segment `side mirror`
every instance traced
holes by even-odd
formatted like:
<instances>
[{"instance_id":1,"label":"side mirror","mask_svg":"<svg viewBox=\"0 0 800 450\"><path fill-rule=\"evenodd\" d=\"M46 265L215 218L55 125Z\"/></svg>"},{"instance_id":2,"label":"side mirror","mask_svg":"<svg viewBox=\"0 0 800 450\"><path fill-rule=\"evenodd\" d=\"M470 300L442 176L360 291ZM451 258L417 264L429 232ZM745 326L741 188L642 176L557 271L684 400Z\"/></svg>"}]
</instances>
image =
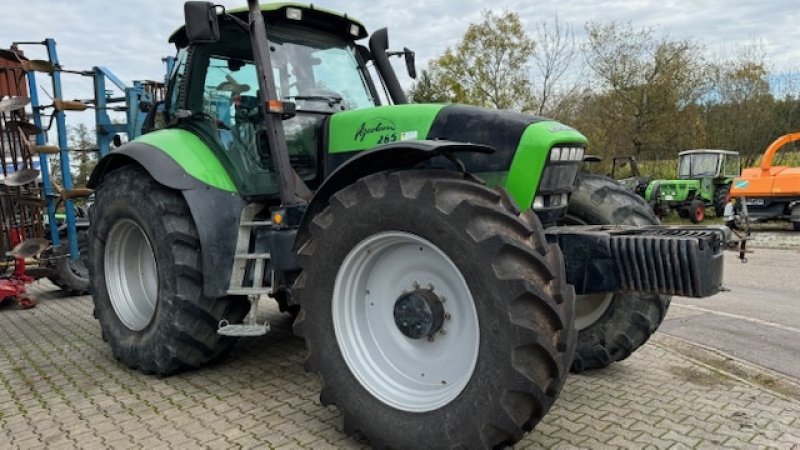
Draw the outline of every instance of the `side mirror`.
<instances>
[{"instance_id":1,"label":"side mirror","mask_svg":"<svg viewBox=\"0 0 800 450\"><path fill-rule=\"evenodd\" d=\"M415 64L415 52L411 50L404 46L404 52L403 50L407 70L409 77L416 80L417 74Z\"/></svg>"},{"instance_id":2,"label":"side mirror","mask_svg":"<svg viewBox=\"0 0 800 450\"><path fill-rule=\"evenodd\" d=\"M193 44L216 43L220 38L219 23L214 3L202 1L187 1L184 6L185 26L185 31L188 41Z\"/></svg>"}]
</instances>

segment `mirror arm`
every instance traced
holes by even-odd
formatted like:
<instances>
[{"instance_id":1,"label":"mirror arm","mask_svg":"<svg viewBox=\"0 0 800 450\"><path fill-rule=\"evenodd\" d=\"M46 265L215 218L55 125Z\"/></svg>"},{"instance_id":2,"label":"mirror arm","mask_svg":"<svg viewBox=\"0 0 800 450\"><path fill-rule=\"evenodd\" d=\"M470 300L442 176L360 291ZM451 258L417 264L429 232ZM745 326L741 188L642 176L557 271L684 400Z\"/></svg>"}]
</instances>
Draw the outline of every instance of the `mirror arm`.
<instances>
[{"instance_id":1,"label":"mirror arm","mask_svg":"<svg viewBox=\"0 0 800 450\"><path fill-rule=\"evenodd\" d=\"M245 32L249 33L250 28L248 23L234 16L227 13L223 5L215 5L216 8L221 8L222 10L220 16L230 19L239 27Z\"/></svg>"}]
</instances>

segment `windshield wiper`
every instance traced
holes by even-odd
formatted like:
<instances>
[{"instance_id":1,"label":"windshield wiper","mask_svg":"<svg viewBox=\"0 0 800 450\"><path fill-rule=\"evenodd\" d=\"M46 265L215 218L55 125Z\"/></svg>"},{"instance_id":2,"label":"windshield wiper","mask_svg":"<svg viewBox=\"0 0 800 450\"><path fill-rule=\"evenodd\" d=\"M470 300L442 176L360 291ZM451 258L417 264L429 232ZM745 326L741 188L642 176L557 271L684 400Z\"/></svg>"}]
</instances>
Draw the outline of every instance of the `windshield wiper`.
<instances>
[{"instance_id":1,"label":"windshield wiper","mask_svg":"<svg viewBox=\"0 0 800 450\"><path fill-rule=\"evenodd\" d=\"M330 107L332 107L342 102L343 100L342 96L328 95L291 95L283 97L287 99L302 100L309 100L326 101Z\"/></svg>"}]
</instances>

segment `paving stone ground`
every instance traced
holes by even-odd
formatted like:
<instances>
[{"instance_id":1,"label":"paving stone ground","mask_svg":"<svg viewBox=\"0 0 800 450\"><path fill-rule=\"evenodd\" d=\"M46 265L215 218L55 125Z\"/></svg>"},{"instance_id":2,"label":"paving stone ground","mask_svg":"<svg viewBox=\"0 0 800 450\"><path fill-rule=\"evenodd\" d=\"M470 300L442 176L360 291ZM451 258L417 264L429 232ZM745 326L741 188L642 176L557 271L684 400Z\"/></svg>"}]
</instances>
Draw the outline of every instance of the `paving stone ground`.
<instances>
[{"instance_id":1,"label":"paving stone ground","mask_svg":"<svg viewBox=\"0 0 800 450\"><path fill-rule=\"evenodd\" d=\"M41 299L38 307L24 311L6 306L0 307L0 442L2 448L257 448L365 448L366 443L343 435L341 417L335 408L321 406L318 400L319 381L302 371L303 341L291 335L291 319L268 306L260 314L271 323L273 331L264 337L240 341L230 356L215 366L167 378L148 377L119 365L101 338L99 326L93 318L90 297L62 297L48 281L40 281L30 290ZM798 397L762 387L688 357L664 336L659 336L629 359L604 370L570 376L557 403L546 418L516 448L650 448L772 448L788 450L800 444L800 401Z\"/></svg>"}]
</instances>

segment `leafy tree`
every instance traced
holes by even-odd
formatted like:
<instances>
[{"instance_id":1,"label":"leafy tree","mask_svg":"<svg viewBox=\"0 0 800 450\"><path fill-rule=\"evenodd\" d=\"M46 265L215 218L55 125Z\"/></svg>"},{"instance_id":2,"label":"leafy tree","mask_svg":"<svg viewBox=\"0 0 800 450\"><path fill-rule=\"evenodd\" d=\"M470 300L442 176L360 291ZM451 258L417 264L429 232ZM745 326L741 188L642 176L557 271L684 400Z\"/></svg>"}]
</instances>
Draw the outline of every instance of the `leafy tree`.
<instances>
[{"instance_id":1,"label":"leafy tree","mask_svg":"<svg viewBox=\"0 0 800 450\"><path fill-rule=\"evenodd\" d=\"M586 62L597 78L598 87L607 98L596 104L604 109L597 114L597 119L604 121L615 135L615 143L619 150L630 150L636 157L645 153L663 153L676 150L686 146L685 142L695 140L697 136L696 122L691 107L702 95L706 86L706 71L697 44L687 40L673 40L656 36L652 27L634 31L631 25L613 22L609 24L587 23L588 42L585 47Z\"/></svg>"},{"instance_id":2,"label":"leafy tree","mask_svg":"<svg viewBox=\"0 0 800 450\"><path fill-rule=\"evenodd\" d=\"M445 101L471 104L502 109L521 110L530 109L533 103L528 64L534 50L534 42L526 33L517 14L509 11L498 14L486 10L480 23L470 25L459 44L453 49L449 48L437 59L431 62L418 83L413 86L410 94L415 101Z\"/></svg>"},{"instance_id":3,"label":"leafy tree","mask_svg":"<svg viewBox=\"0 0 800 450\"><path fill-rule=\"evenodd\" d=\"M712 64L711 79L713 87L705 105L708 146L739 151L742 155L744 164L749 166L762 154L767 145L781 133L776 124L776 104L770 89L769 75L762 51L756 43L739 49L731 57Z\"/></svg>"},{"instance_id":4,"label":"leafy tree","mask_svg":"<svg viewBox=\"0 0 800 450\"><path fill-rule=\"evenodd\" d=\"M448 87L441 82L441 77L431 75L430 69L423 69L420 74L418 81L414 84L408 94L409 101L416 103L445 103L455 101L447 91Z\"/></svg>"},{"instance_id":5,"label":"leafy tree","mask_svg":"<svg viewBox=\"0 0 800 450\"><path fill-rule=\"evenodd\" d=\"M68 138L69 142L69 147L74 157L71 173L73 177L73 185L77 187L85 187L94 168L97 162L96 144L94 132L89 130L84 124L80 124L74 127L71 127Z\"/></svg>"}]
</instances>

